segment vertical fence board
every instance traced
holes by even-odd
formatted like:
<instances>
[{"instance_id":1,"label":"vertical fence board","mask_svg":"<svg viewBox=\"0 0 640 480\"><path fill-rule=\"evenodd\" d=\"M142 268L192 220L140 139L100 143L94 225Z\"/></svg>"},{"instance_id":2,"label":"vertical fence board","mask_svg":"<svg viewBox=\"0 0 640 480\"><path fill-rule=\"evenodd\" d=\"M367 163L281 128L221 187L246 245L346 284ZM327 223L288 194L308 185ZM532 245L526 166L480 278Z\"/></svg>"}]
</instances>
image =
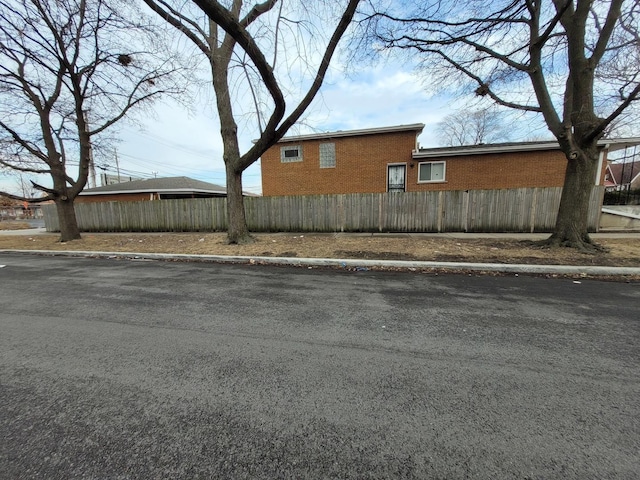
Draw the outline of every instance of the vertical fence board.
<instances>
[{"instance_id":1,"label":"vertical fence board","mask_svg":"<svg viewBox=\"0 0 640 480\"><path fill-rule=\"evenodd\" d=\"M466 214L466 202L467 192L463 191L443 191L442 200L443 204L441 208L443 213L441 232L460 232L465 230Z\"/></svg>"}]
</instances>

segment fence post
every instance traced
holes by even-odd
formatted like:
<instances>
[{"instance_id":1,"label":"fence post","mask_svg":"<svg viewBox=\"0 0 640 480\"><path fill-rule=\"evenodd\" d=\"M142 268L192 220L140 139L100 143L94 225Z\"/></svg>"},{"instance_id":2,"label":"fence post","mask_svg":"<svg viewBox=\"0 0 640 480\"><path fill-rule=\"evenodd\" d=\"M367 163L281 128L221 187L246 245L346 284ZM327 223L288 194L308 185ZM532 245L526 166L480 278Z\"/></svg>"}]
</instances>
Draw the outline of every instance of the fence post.
<instances>
[{"instance_id":1,"label":"fence post","mask_svg":"<svg viewBox=\"0 0 640 480\"><path fill-rule=\"evenodd\" d=\"M530 217L530 233L534 233L535 229L535 222L537 207L538 189L534 187L532 195L532 203Z\"/></svg>"},{"instance_id":2,"label":"fence post","mask_svg":"<svg viewBox=\"0 0 640 480\"><path fill-rule=\"evenodd\" d=\"M383 212L383 198L385 194L377 194L379 195L378 204L379 202L378 222L379 228L379 232L382 232L383 230L384 213Z\"/></svg>"},{"instance_id":3,"label":"fence post","mask_svg":"<svg viewBox=\"0 0 640 480\"><path fill-rule=\"evenodd\" d=\"M468 232L469 220L469 192L470 191L466 190L463 195L463 204L464 226L464 232L466 233Z\"/></svg>"},{"instance_id":4,"label":"fence post","mask_svg":"<svg viewBox=\"0 0 640 480\"><path fill-rule=\"evenodd\" d=\"M337 206L338 206L337 219L340 226L340 232L344 232L345 228L346 220L345 208L344 204L345 200L345 195L339 195L337 201L338 199Z\"/></svg>"},{"instance_id":5,"label":"fence post","mask_svg":"<svg viewBox=\"0 0 640 480\"><path fill-rule=\"evenodd\" d=\"M437 221L437 232L440 233L442 232L442 227L444 216L444 205L443 201L444 195L442 190L438 192L438 199L437 216L438 214Z\"/></svg>"}]
</instances>

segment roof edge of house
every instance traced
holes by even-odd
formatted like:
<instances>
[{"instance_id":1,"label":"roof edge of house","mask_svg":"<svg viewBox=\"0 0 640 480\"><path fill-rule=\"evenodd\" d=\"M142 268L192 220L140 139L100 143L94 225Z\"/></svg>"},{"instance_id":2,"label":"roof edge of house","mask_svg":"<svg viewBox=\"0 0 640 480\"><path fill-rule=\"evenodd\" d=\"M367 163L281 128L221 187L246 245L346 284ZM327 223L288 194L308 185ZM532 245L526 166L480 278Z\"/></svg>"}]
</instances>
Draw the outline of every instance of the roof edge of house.
<instances>
[{"instance_id":1,"label":"roof edge of house","mask_svg":"<svg viewBox=\"0 0 640 480\"><path fill-rule=\"evenodd\" d=\"M300 141L319 139L326 139L342 137L359 136L410 131L421 133L426 125L422 123L416 123L414 124L399 125L393 126L368 128L364 129L346 130L301 135L284 137L280 139L277 143L288 143Z\"/></svg>"},{"instance_id":2,"label":"roof edge of house","mask_svg":"<svg viewBox=\"0 0 640 480\"><path fill-rule=\"evenodd\" d=\"M414 150L412 155L413 159L443 157L462 155L472 155L496 153L504 153L524 151L549 150L560 149L558 141L546 141L544 142L527 142L503 144L470 145L455 147L439 147ZM632 137L630 138L608 139L602 139L598 141L598 146L606 148L611 151L621 149L630 146L640 145L640 137Z\"/></svg>"},{"instance_id":3,"label":"roof edge of house","mask_svg":"<svg viewBox=\"0 0 640 480\"><path fill-rule=\"evenodd\" d=\"M222 194L226 195L227 194L226 190L211 190L187 188L176 188L172 189L142 189L120 190L98 191L90 191L94 189L83 191L78 194L80 196L106 195L123 194L153 193L167 194L178 193L199 193Z\"/></svg>"}]
</instances>

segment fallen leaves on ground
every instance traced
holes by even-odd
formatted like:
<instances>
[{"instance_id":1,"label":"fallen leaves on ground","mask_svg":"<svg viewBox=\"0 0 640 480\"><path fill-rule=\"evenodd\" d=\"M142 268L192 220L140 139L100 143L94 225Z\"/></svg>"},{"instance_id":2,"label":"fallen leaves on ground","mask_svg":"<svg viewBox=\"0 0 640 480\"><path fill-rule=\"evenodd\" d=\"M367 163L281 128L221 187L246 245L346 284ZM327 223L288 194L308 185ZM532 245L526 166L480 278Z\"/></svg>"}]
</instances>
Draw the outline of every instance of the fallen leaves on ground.
<instances>
[{"instance_id":1,"label":"fallen leaves on ground","mask_svg":"<svg viewBox=\"0 0 640 480\"><path fill-rule=\"evenodd\" d=\"M640 267L640 238L603 239L599 242L608 250L594 254L587 254L566 248L545 248L532 241L497 238L456 238L444 236L398 235L373 236L369 234L254 234L255 242L248 245L228 245L224 233L128 233L104 234L84 233L82 239L65 243L58 242L58 236L53 234L0 236L0 249L57 250L144 253L165 253L215 255L229 255L312 258L369 259L424 261L526 264L625 266Z\"/></svg>"}]
</instances>

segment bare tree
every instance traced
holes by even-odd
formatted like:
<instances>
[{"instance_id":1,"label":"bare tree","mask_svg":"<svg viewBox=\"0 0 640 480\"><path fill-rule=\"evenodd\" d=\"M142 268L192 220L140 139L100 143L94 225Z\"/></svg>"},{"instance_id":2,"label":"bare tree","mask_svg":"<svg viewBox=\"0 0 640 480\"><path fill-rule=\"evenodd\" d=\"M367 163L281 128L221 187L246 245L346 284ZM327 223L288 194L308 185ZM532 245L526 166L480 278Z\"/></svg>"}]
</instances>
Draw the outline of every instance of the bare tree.
<instances>
[{"instance_id":1,"label":"bare tree","mask_svg":"<svg viewBox=\"0 0 640 480\"><path fill-rule=\"evenodd\" d=\"M510 137L510 133L506 126L501 112L493 111L491 108L471 111L462 110L448 115L437 125L436 130L441 144L446 146L475 145L486 143L492 143L502 141L508 141Z\"/></svg>"},{"instance_id":2,"label":"bare tree","mask_svg":"<svg viewBox=\"0 0 640 480\"><path fill-rule=\"evenodd\" d=\"M505 107L541 114L568 161L563 192L554 232L547 243L589 249L595 247L588 234L588 201L596 178L599 156L597 142L610 124L638 100L640 91L638 18L640 14L640 2L636 0L612 0L605 2L586 0L507 0L494 2L441 0L415 3L414 11L408 11L406 2L395 10L378 11L372 3L368 26L373 37L386 48L419 53L434 82L449 86L457 81L460 86L475 88L475 95L488 98Z\"/></svg>"},{"instance_id":3,"label":"bare tree","mask_svg":"<svg viewBox=\"0 0 640 480\"><path fill-rule=\"evenodd\" d=\"M80 238L74 207L74 200L86 184L92 152L92 140L122 119L136 106L140 106L165 93L177 93L183 89L172 83L172 76L177 70L166 51L159 51L148 39L151 32L143 17L133 11L130 3L114 0L0 0L0 134L1 164L21 173L50 176L52 186L34 182L34 187L45 194L37 199L3 193L12 198L28 201L53 200L56 204L61 232L60 241L67 241ZM124 13L129 14L136 21L128 21Z\"/></svg>"},{"instance_id":4,"label":"bare tree","mask_svg":"<svg viewBox=\"0 0 640 480\"><path fill-rule=\"evenodd\" d=\"M330 62L340 40L352 20L359 0L348 1L326 46L309 87L295 107L289 111L288 115L283 83L276 75L279 27L284 20L281 14L268 17L273 20L272 37L269 41L263 38L264 30L256 27L258 19L267 17L277 6L277 0L270 0L245 6L243 0L231 0L228 8L213 0L192 0L208 20L205 29L190 10L178 7L183 3L166 0L143 0L147 5L192 41L206 57L210 66L220 122L227 183L228 243L245 243L251 241L246 222L242 192L242 173L260 157L267 149L278 141L306 110L321 87ZM256 108L259 132L253 146L244 153L240 151L234 99L230 95L230 67L234 57L240 59L244 69L249 68L254 72L268 94L270 112L262 113L260 108ZM257 107L256 85L249 80L249 90ZM274 54L270 62L266 57L269 52Z\"/></svg>"}]
</instances>

